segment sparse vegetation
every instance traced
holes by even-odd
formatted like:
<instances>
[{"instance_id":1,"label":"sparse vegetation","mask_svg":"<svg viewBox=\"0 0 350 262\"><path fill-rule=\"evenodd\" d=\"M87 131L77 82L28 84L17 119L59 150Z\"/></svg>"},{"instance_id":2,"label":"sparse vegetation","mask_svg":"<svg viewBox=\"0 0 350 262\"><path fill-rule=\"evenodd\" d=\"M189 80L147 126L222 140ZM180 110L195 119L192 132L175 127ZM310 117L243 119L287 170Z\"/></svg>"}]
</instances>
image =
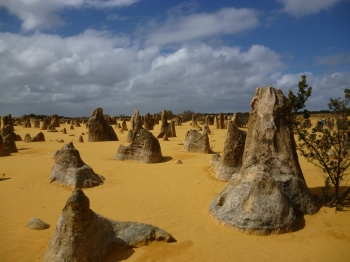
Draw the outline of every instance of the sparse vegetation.
<instances>
[{"instance_id":1,"label":"sparse vegetation","mask_svg":"<svg viewBox=\"0 0 350 262\"><path fill-rule=\"evenodd\" d=\"M322 129L308 128L306 124L309 120L310 115L308 111L304 109L302 117L297 112L305 107L305 103L310 95L312 88L306 84L306 76L302 76L302 80L299 82L297 95L293 94L292 90L289 91L289 102L292 107L294 115L293 126L298 139L297 149L300 154L322 171L322 173L325 177L325 187L322 188L323 196L322 196L326 206L331 207L337 206L337 210L341 210L343 203L350 191L340 192L341 185L348 185L348 176L350 172L350 122L348 118L349 113L350 89L344 89L344 98L330 99L328 106L331 113ZM328 198L328 194L330 187L330 183L334 188L334 192L332 196Z\"/></svg>"}]
</instances>

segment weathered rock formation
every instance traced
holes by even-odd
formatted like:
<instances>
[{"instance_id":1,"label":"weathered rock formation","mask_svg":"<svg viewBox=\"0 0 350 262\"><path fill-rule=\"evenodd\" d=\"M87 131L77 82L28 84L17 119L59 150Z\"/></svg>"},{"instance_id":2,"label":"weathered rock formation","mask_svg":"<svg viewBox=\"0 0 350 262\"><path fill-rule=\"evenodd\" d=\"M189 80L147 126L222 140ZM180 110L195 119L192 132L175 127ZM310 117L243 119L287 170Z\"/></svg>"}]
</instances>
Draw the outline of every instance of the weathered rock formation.
<instances>
[{"instance_id":1,"label":"weathered rock formation","mask_svg":"<svg viewBox=\"0 0 350 262\"><path fill-rule=\"evenodd\" d=\"M208 125L206 124L204 124L203 127L203 134L207 134L207 135L211 134L211 131Z\"/></svg>"},{"instance_id":2,"label":"weathered rock formation","mask_svg":"<svg viewBox=\"0 0 350 262\"><path fill-rule=\"evenodd\" d=\"M51 116L50 119L51 120L50 123L51 125L52 123L53 127L60 127L60 120L58 115L56 114L55 114Z\"/></svg>"},{"instance_id":3,"label":"weathered rock formation","mask_svg":"<svg viewBox=\"0 0 350 262\"><path fill-rule=\"evenodd\" d=\"M27 133L24 138L24 142L41 142L45 141L45 138L43 133L41 132L39 132L36 136L32 138L30 135L30 134Z\"/></svg>"},{"instance_id":4,"label":"weathered rock formation","mask_svg":"<svg viewBox=\"0 0 350 262\"><path fill-rule=\"evenodd\" d=\"M297 215L314 214L317 210L314 200L305 182L298 160L293 133L289 126L291 113L291 108L287 106L286 99L281 90L270 87L259 87L251 103L252 108L248 125L248 132L246 140L242 167L238 174L233 177L228 184L209 206L209 213L220 223L246 233L266 235L272 233L281 233L293 230Z\"/></svg>"},{"instance_id":5,"label":"weathered rock formation","mask_svg":"<svg viewBox=\"0 0 350 262\"><path fill-rule=\"evenodd\" d=\"M131 144L127 146L120 145L118 149L116 154L113 159L116 160L134 160L139 161L145 163L157 163L162 160L162 156L160 144L157 138L148 130L143 128L141 124L141 120L138 109L136 109L131 119L131 129L128 134L127 139Z\"/></svg>"},{"instance_id":6,"label":"weathered rock formation","mask_svg":"<svg viewBox=\"0 0 350 262\"><path fill-rule=\"evenodd\" d=\"M153 130L154 128L155 123L154 118L150 113L147 113L144 118L144 128L148 130Z\"/></svg>"},{"instance_id":7,"label":"weathered rock formation","mask_svg":"<svg viewBox=\"0 0 350 262\"><path fill-rule=\"evenodd\" d=\"M175 122L175 126L182 126L182 116L181 115L177 115L174 120Z\"/></svg>"},{"instance_id":8,"label":"weathered rock formation","mask_svg":"<svg viewBox=\"0 0 350 262\"><path fill-rule=\"evenodd\" d=\"M122 131L128 131L127 124L126 125L126 120L124 117L122 120L122 128L121 126Z\"/></svg>"},{"instance_id":9,"label":"weathered rock formation","mask_svg":"<svg viewBox=\"0 0 350 262\"><path fill-rule=\"evenodd\" d=\"M77 127L81 127L80 123L80 119L76 117L73 119L74 126Z\"/></svg>"},{"instance_id":10,"label":"weathered rock formation","mask_svg":"<svg viewBox=\"0 0 350 262\"><path fill-rule=\"evenodd\" d=\"M17 147L15 142L16 140L16 135L13 130L13 127L9 126L11 125L7 125L1 129L1 135L3 139L4 147L7 148L8 152L13 153L14 153L18 152Z\"/></svg>"},{"instance_id":11,"label":"weathered rock formation","mask_svg":"<svg viewBox=\"0 0 350 262\"><path fill-rule=\"evenodd\" d=\"M227 128L225 126L225 120L224 115L221 111L221 114L220 112L217 118L217 128L219 129L223 129Z\"/></svg>"},{"instance_id":12,"label":"weathered rock formation","mask_svg":"<svg viewBox=\"0 0 350 262\"><path fill-rule=\"evenodd\" d=\"M226 139L224 145L223 155L218 154L214 154L211 159L210 164L211 169L215 172L216 178L223 181L227 181L231 179L231 177L241 169L246 136L246 132L239 129L235 126L233 122L229 121L228 124L228 130L226 134Z\"/></svg>"},{"instance_id":13,"label":"weathered rock formation","mask_svg":"<svg viewBox=\"0 0 350 262\"><path fill-rule=\"evenodd\" d=\"M163 110L161 114L161 119L162 123L160 132L157 138L163 138L163 137L165 134L166 133L168 137L176 137L175 127L175 123L173 121L170 123L168 123L167 112L166 110Z\"/></svg>"},{"instance_id":14,"label":"weathered rock formation","mask_svg":"<svg viewBox=\"0 0 350 262\"><path fill-rule=\"evenodd\" d=\"M41 220L41 219L33 217L34 218L31 218L28 222L26 226L31 229L38 230L42 230L46 229L50 227L50 225Z\"/></svg>"},{"instance_id":15,"label":"weathered rock formation","mask_svg":"<svg viewBox=\"0 0 350 262\"><path fill-rule=\"evenodd\" d=\"M70 142L62 147L61 150L57 150L54 156L55 160L51 173L50 178L50 183L53 182L75 189L76 188L87 188L101 185L104 181L104 177L99 175L94 172L92 168L84 163L81 158L78 150L76 150L72 142Z\"/></svg>"},{"instance_id":16,"label":"weathered rock formation","mask_svg":"<svg viewBox=\"0 0 350 262\"><path fill-rule=\"evenodd\" d=\"M200 134L200 132L194 129L190 129L192 130L187 131L182 151L187 152L198 153L202 153L207 154L211 153L209 138L207 134Z\"/></svg>"},{"instance_id":17,"label":"weathered rock formation","mask_svg":"<svg viewBox=\"0 0 350 262\"><path fill-rule=\"evenodd\" d=\"M93 111L93 112L91 116L88 121L88 140L89 142L108 141L118 141L118 138L114 130L106 121L103 114L103 110L102 108L98 108Z\"/></svg>"},{"instance_id":18,"label":"weathered rock formation","mask_svg":"<svg viewBox=\"0 0 350 262\"><path fill-rule=\"evenodd\" d=\"M49 132L57 132L56 128L54 124L55 123L50 123L47 127L46 131L47 130Z\"/></svg>"},{"instance_id":19,"label":"weathered rock formation","mask_svg":"<svg viewBox=\"0 0 350 262\"><path fill-rule=\"evenodd\" d=\"M30 118L27 117L24 122L23 126L25 127L23 128L31 128L31 125Z\"/></svg>"},{"instance_id":20,"label":"weathered rock formation","mask_svg":"<svg viewBox=\"0 0 350 262\"><path fill-rule=\"evenodd\" d=\"M39 119L35 119L33 120L34 126L34 128L40 128L40 120Z\"/></svg>"},{"instance_id":21,"label":"weathered rock formation","mask_svg":"<svg viewBox=\"0 0 350 262\"><path fill-rule=\"evenodd\" d=\"M10 151L6 148L3 140L2 135L0 135L0 157L3 156L8 156L10 155Z\"/></svg>"},{"instance_id":22,"label":"weathered rock formation","mask_svg":"<svg viewBox=\"0 0 350 262\"><path fill-rule=\"evenodd\" d=\"M5 115L5 116L1 118L1 128L3 128L7 126L10 126L11 131L10 129L11 133L12 132L14 131L13 124L13 120L11 114L7 115Z\"/></svg>"},{"instance_id":23,"label":"weathered rock formation","mask_svg":"<svg viewBox=\"0 0 350 262\"><path fill-rule=\"evenodd\" d=\"M48 126L50 123L50 122L45 116L42 121L41 131L42 130L47 130Z\"/></svg>"},{"instance_id":24,"label":"weathered rock formation","mask_svg":"<svg viewBox=\"0 0 350 262\"><path fill-rule=\"evenodd\" d=\"M194 129L198 127L198 125L197 116L195 112L193 115L192 113L192 122L191 122L193 130Z\"/></svg>"},{"instance_id":25,"label":"weathered rock formation","mask_svg":"<svg viewBox=\"0 0 350 262\"><path fill-rule=\"evenodd\" d=\"M104 217L96 213L90 209L90 202L81 189L76 189L68 199L66 204L58 221L55 232L52 236L43 258L43 262L59 262L63 261L76 262L84 261L97 262L104 261L108 256L112 252L119 249L133 248L147 245L154 241L176 242L175 238L165 231L153 225L135 222L127 222L112 220Z\"/></svg>"}]
</instances>

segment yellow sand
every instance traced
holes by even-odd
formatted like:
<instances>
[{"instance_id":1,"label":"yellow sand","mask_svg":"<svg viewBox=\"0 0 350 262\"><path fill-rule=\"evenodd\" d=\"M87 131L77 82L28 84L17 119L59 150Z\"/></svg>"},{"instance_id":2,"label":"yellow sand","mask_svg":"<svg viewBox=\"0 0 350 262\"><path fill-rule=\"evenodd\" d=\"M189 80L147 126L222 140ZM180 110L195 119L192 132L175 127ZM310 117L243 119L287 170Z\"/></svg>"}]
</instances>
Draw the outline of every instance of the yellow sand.
<instances>
[{"instance_id":1,"label":"yellow sand","mask_svg":"<svg viewBox=\"0 0 350 262\"><path fill-rule=\"evenodd\" d=\"M87 142L89 136L83 135L85 143L78 143L78 137L83 132L88 132L84 126L69 131L69 125L61 125L60 129L66 127L68 134L43 132L47 142L32 143L16 142L19 152L7 157L0 157L0 179L5 174L4 178L11 178L0 182L0 261L40 261L54 231L59 217L71 190L48 182L54 160L52 156L55 150L59 149L65 144L55 141L61 138L67 143L73 141L84 162L92 167L94 171L106 178L104 185L89 189L84 189L85 194L89 197L92 210L110 219L135 221L153 224L169 232L177 239L177 243L167 243L155 242L148 246L113 254L106 261L294 261L350 261L350 217L349 206L342 212L335 213L335 209L321 208L318 213L312 216L307 216L299 221L299 229L295 232L279 235L261 236L247 235L219 225L207 212L210 203L226 184L217 180L209 170L210 155L187 153L182 152L182 144L186 131L190 129L190 125L188 121L180 127L176 127L177 137L166 141L160 140L164 162L156 164L145 164L137 162L111 160L120 144L126 145L126 131L122 134L115 129L120 142ZM321 197L321 191L324 181L320 173L315 167L299 157L306 181L312 193ZM213 150L222 153L226 130L215 130L211 127L213 134L209 135ZM37 217L51 225L50 229L39 231L28 229L25 224L33 217ZM34 137L41 130L32 128L15 127L15 132L23 137L27 133ZM160 126L156 125L153 134L158 135ZM176 159L181 159L183 164L175 164Z\"/></svg>"}]
</instances>

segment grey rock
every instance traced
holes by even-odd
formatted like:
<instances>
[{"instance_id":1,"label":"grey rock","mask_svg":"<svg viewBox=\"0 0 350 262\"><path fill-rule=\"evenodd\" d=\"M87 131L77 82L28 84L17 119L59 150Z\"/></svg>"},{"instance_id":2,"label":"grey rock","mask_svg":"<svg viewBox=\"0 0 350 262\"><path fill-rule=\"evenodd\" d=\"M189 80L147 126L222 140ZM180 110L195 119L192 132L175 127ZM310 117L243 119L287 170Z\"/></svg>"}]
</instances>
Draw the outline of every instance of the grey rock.
<instances>
[{"instance_id":1,"label":"grey rock","mask_svg":"<svg viewBox=\"0 0 350 262\"><path fill-rule=\"evenodd\" d=\"M192 130L187 131L182 151L186 152L197 153L202 153L206 154L211 153L209 138L207 134L200 134L200 132L194 129L190 129Z\"/></svg>"},{"instance_id":2,"label":"grey rock","mask_svg":"<svg viewBox=\"0 0 350 262\"><path fill-rule=\"evenodd\" d=\"M97 262L102 261L107 258L110 253L116 250L143 246L155 241L176 242L175 238L165 231L153 225L134 222L127 222L112 220L104 217L96 213L91 210L89 200L85 195L81 189L76 189L68 199L66 204L58 221L55 232L52 236L43 258L44 262L68 261L72 262L85 261Z\"/></svg>"},{"instance_id":3,"label":"grey rock","mask_svg":"<svg viewBox=\"0 0 350 262\"><path fill-rule=\"evenodd\" d=\"M34 218L31 218L28 222L26 226L31 229L38 230L42 230L47 229L51 226L50 225L41 220L41 219L33 217Z\"/></svg>"},{"instance_id":4,"label":"grey rock","mask_svg":"<svg viewBox=\"0 0 350 262\"><path fill-rule=\"evenodd\" d=\"M104 177L95 173L92 168L84 163L81 158L78 150L76 150L72 142L70 142L62 147L61 150L57 150L54 155L55 162L52 169L50 177L50 183L53 182L75 189L76 188L87 188L101 185L104 181Z\"/></svg>"},{"instance_id":5,"label":"grey rock","mask_svg":"<svg viewBox=\"0 0 350 262\"><path fill-rule=\"evenodd\" d=\"M241 169L246 137L247 133L244 131L239 129L235 126L233 122L229 121L228 124L228 130L226 134L226 137L224 145L223 155L221 156L218 154L214 154L210 162L210 166L212 170L216 173L216 178L223 181L227 181L231 179L231 177Z\"/></svg>"},{"instance_id":6,"label":"grey rock","mask_svg":"<svg viewBox=\"0 0 350 262\"><path fill-rule=\"evenodd\" d=\"M250 114L242 167L238 174L231 179L228 184L209 206L209 213L220 223L249 234L258 234L263 235L293 231L297 216L317 213L317 208L315 202L306 184L299 164L295 146L293 131L290 127L291 115L291 108L286 104L287 100L280 89L269 87L259 87L251 103L252 109Z\"/></svg>"},{"instance_id":7,"label":"grey rock","mask_svg":"<svg viewBox=\"0 0 350 262\"><path fill-rule=\"evenodd\" d=\"M158 163L162 160L162 156L160 144L157 138L149 131L143 128L142 128L134 133L130 130L128 136L128 140L132 143L127 146L120 145L115 156L112 158L115 160L132 160L139 161L145 163Z\"/></svg>"}]
</instances>

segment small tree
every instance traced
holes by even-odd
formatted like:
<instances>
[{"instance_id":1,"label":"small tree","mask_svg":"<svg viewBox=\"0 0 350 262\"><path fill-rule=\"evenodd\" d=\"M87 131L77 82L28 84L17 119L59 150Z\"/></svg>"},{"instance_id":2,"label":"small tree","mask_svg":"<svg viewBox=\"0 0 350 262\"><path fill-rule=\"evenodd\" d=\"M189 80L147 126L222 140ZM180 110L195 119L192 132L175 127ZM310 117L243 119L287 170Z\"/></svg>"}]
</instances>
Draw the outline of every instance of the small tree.
<instances>
[{"instance_id":1,"label":"small tree","mask_svg":"<svg viewBox=\"0 0 350 262\"><path fill-rule=\"evenodd\" d=\"M297 118L298 114L301 109L305 108L305 104L308 99L311 95L312 91L312 87L309 87L306 83L307 78L305 74L301 76L302 80L298 82L298 92L295 96L291 89L290 91L289 89L288 97L289 103L292 108L293 116L293 124L297 126L301 123L298 123ZM307 119L309 118L309 112L306 110L304 110L304 118Z\"/></svg>"},{"instance_id":2,"label":"small tree","mask_svg":"<svg viewBox=\"0 0 350 262\"><path fill-rule=\"evenodd\" d=\"M331 113L329 119L327 119L326 126L320 130L313 128L311 130L304 124L309 121L309 115L306 109L302 118L296 116L298 110L304 108L306 100L311 94L311 88L304 92L306 87L306 77L303 76L299 86L299 90L296 97L290 89L289 94L289 101L295 114L294 130L299 142L297 148L301 155L305 157L307 161L313 163L316 167L320 169L325 176L334 187L334 194L332 198L327 201L326 205L330 207L336 205L339 209L350 190L346 190L340 197L340 185L346 183L346 177L350 172L350 121L348 120L349 110L348 106L350 101L350 89L344 89L345 98L330 99L328 106ZM300 88L301 82L305 84Z\"/></svg>"}]
</instances>

